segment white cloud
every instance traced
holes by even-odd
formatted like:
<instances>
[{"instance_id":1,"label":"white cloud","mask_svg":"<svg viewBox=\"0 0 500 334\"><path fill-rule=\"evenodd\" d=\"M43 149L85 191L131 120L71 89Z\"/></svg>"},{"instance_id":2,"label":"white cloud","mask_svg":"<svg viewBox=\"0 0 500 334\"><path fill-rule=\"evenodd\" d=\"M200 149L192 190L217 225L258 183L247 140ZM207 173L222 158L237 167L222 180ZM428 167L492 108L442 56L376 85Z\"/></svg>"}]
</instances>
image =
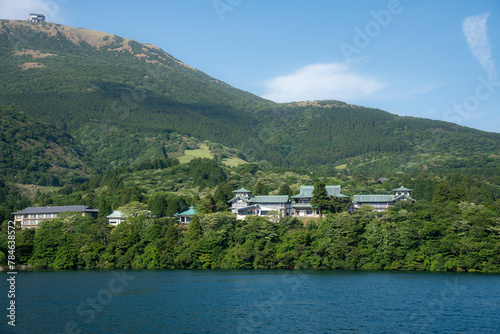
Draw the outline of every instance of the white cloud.
<instances>
[{"instance_id":1,"label":"white cloud","mask_svg":"<svg viewBox=\"0 0 500 334\"><path fill-rule=\"evenodd\" d=\"M349 64L345 63L328 63L324 64L314 64L306 66L290 74L274 78L265 83L265 91L262 97L276 102L287 102L311 100L322 100L326 99L347 100L367 96L385 87L385 84L375 79L359 75L352 72Z\"/></svg>"},{"instance_id":2,"label":"white cloud","mask_svg":"<svg viewBox=\"0 0 500 334\"><path fill-rule=\"evenodd\" d=\"M475 57L490 76L496 79L496 71L494 62L492 58L492 47L487 35L487 20L489 16L489 12L484 14L468 17L462 23L463 32L473 56Z\"/></svg>"},{"instance_id":3,"label":"white cloud","mask_svg":"<svg viewBox=\"0 0 500 334\"><path fill-rule=\"evenodd\" d=\"M0 0L0 19L6 19L27 20L30 13L37 13L44 14L49 21L54 21L57 17L60 10L60 5L68 2L68 0Z\"/></svg>"}]
</instances>

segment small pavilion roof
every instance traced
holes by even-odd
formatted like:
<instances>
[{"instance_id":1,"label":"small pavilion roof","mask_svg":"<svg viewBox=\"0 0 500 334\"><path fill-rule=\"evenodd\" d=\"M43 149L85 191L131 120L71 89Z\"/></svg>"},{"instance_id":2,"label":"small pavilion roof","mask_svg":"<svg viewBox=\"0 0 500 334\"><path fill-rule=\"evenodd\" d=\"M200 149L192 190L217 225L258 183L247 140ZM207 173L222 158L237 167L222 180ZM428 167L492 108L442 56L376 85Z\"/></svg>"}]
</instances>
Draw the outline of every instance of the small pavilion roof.
<instances>
[{"instance_id":1,"label":"small pavilion roof","mask_svg":"<svg viewBox=\"0 0 500 334\"><path fill-rule=\"evenodd\" d=\"M116 211L114 211L109 215L105 218L111 219L109 218L126 218L126 214L125 216L121 211L114 210Z\"/></svg>"},{"instance_id":2,"label":"small pavilion roof","mask_svg":"<svg viewBox=\"0 0 500 334\"><path fill-rule=\"evenodd\" d=\"M183 212L175 214L175 216L192 216L196 214L198 214L198 212L199 211L195 210L194 206L190 206L189 209Z\"/></svg>"},{"instance_id":3,"label":"small pavilion roof","mask_svg":"<svg viewBox=\"0 0 500 334\"><path fill-rule=\"evenodd\" d=\"M402 186L396 189L391 190L394 192L401 191L412 191L412 189L410 189L406 188Z\"/></svg>"},{"instance_id":4,"label":"small pavilion roof","mask_svg":"<svg viewBox=\"0 0 500 334\"><path fill-rule=\"evenodd\" d=\"M239 188L241 189L235 190L234 189L233 193L250 193L252 192L248 190L243 187Z\"/></svg>"}]
</instances>

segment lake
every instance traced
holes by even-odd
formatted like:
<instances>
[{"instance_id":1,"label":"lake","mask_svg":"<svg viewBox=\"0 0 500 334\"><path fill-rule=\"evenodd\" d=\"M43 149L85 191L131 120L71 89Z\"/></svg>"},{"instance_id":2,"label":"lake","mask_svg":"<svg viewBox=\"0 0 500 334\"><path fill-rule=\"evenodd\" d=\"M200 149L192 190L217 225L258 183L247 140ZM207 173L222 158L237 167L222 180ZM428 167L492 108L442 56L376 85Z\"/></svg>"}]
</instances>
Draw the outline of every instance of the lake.
<instances>
[{"instance_id":1,"label":"lake","mask_svg":"<svg viewBox=\"0 0 500 334\"><path fill-rule=\"evenodd\" d=\"M2 332L23 333L500 333L500 275L457 273L348 271L298 271L270 270L266 271L226 270L199 271L180 270L176 271L45 271L19 272L16 277L16 327L7 326L8 287L4 282L2 295ZM7 273L1 273L2 281L6 282Z\"/></svg>"}]
</instances>

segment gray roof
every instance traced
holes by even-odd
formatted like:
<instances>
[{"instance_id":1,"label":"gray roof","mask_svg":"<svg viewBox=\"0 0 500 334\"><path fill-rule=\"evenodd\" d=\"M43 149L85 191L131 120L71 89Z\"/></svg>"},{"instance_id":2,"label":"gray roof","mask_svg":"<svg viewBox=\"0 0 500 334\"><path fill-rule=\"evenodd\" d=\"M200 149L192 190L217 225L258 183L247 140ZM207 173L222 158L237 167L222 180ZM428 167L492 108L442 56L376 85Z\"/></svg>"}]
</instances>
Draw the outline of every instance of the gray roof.
<instances>
[{"instance_id":1,"label":"gray roof","mask_svg":"<svg viewBox=\"0 0 500 334\"><path fill-rule=\"evenodd\" d=\"M307 186L301 185L300 192L298 195L292 196L292 198L312 198L313 194L314 186ZM328 195L333 196L337 196L341 195L341 186L339 185L328 185L325 187L328 194Z\"/></svg>"},{"instance_id":2,"label":"gray roof","mask_svg":"<svg viewBox=\"0 0 500 334\"><path fill-rule=\"evenodd\" d=\"M100 210L96 209L93 209L87 206L81 205L76 205L72 206L57 206L35 207L29 207L23 210L16 212L11 213L14 214L34 214L52 213L75 212L92 212L96 213Z\"/></svg>"}]
</instances>

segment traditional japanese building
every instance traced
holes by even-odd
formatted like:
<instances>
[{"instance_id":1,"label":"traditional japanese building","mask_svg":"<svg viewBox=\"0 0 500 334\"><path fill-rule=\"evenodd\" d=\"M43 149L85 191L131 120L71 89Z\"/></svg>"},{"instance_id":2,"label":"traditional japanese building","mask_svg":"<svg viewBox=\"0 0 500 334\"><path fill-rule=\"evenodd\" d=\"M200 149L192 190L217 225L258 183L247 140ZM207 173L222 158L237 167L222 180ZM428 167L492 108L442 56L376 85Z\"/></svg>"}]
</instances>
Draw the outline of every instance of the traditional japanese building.
<instances>
[{"instance_id":1,"label":"traditional japanese building","mask_svg":"<svg viewBox=\"0 0 500 334\"><path fill-rule=\"evenodd\" d=\"M354 195L350 209L351 211L355 211L359 209L364 204L370 205L375 209L373 210L379 212L386 211L389 207L394 205L398 202L403 201L408 201L415 202L416 200L411 197L412 190L404 187L399 187L401 188L393 189L393 195Z\"/></svg>"},{"instance_id":2,"label":"traditional japanese building","mask_svg":"<svg viewBox=\"0 0 500 334\"><path fill-rule=\"evenodd\" d=\"M181 213L178 213L174 215L178 220L179 218L179 222L186 225L190 223L194 215L198 214L199 213L195 210L194 206L190 206L189 209Z\"/></svg>"},{"instance_id":3,"label":"traditional japanese building","mask_svg":"<svg viewBox=\"0 0 500 334\"><path fill-rule=\"evenodd\" d=\"M298 217L319 217L320 213L318 208L312 206L311 202L313 195L314 186L308 186L302 185L299 194L291 197L294 201L292 207L294 210L294 215ZM341 194L341 185L328 185L325 187L329 196L333 197L333 196L337 197L348 198L348 196Z\"/></svg>"},{"instance_id":4,"label":"traditional japanese building","mask_svg":"<svg viewBox=\"0 0 500 334\"><path fill-rule=\"evenodd\" d=\"M293 213L291 205L291 201L288 195L278 195L256 196L251 196L251 191L241 188L234 191L235 197L227 202L231 207L231 212L237 215L237 219L244 219L247 215L264 216L271 214L276 214L282 216L292 215Z\"/></svg>"},{"instance_id":5,"label":"traditional japanese building","mask_svg":"<svg viewBox=\"0 0 500 334\"><path fill-rule=\"evenodd\" d=\"M113 211L111 214L106 217L107 218L110 225L112 225L116 226L123 222L128 217L120 211Z\"/></svg>"}]
</instances>

